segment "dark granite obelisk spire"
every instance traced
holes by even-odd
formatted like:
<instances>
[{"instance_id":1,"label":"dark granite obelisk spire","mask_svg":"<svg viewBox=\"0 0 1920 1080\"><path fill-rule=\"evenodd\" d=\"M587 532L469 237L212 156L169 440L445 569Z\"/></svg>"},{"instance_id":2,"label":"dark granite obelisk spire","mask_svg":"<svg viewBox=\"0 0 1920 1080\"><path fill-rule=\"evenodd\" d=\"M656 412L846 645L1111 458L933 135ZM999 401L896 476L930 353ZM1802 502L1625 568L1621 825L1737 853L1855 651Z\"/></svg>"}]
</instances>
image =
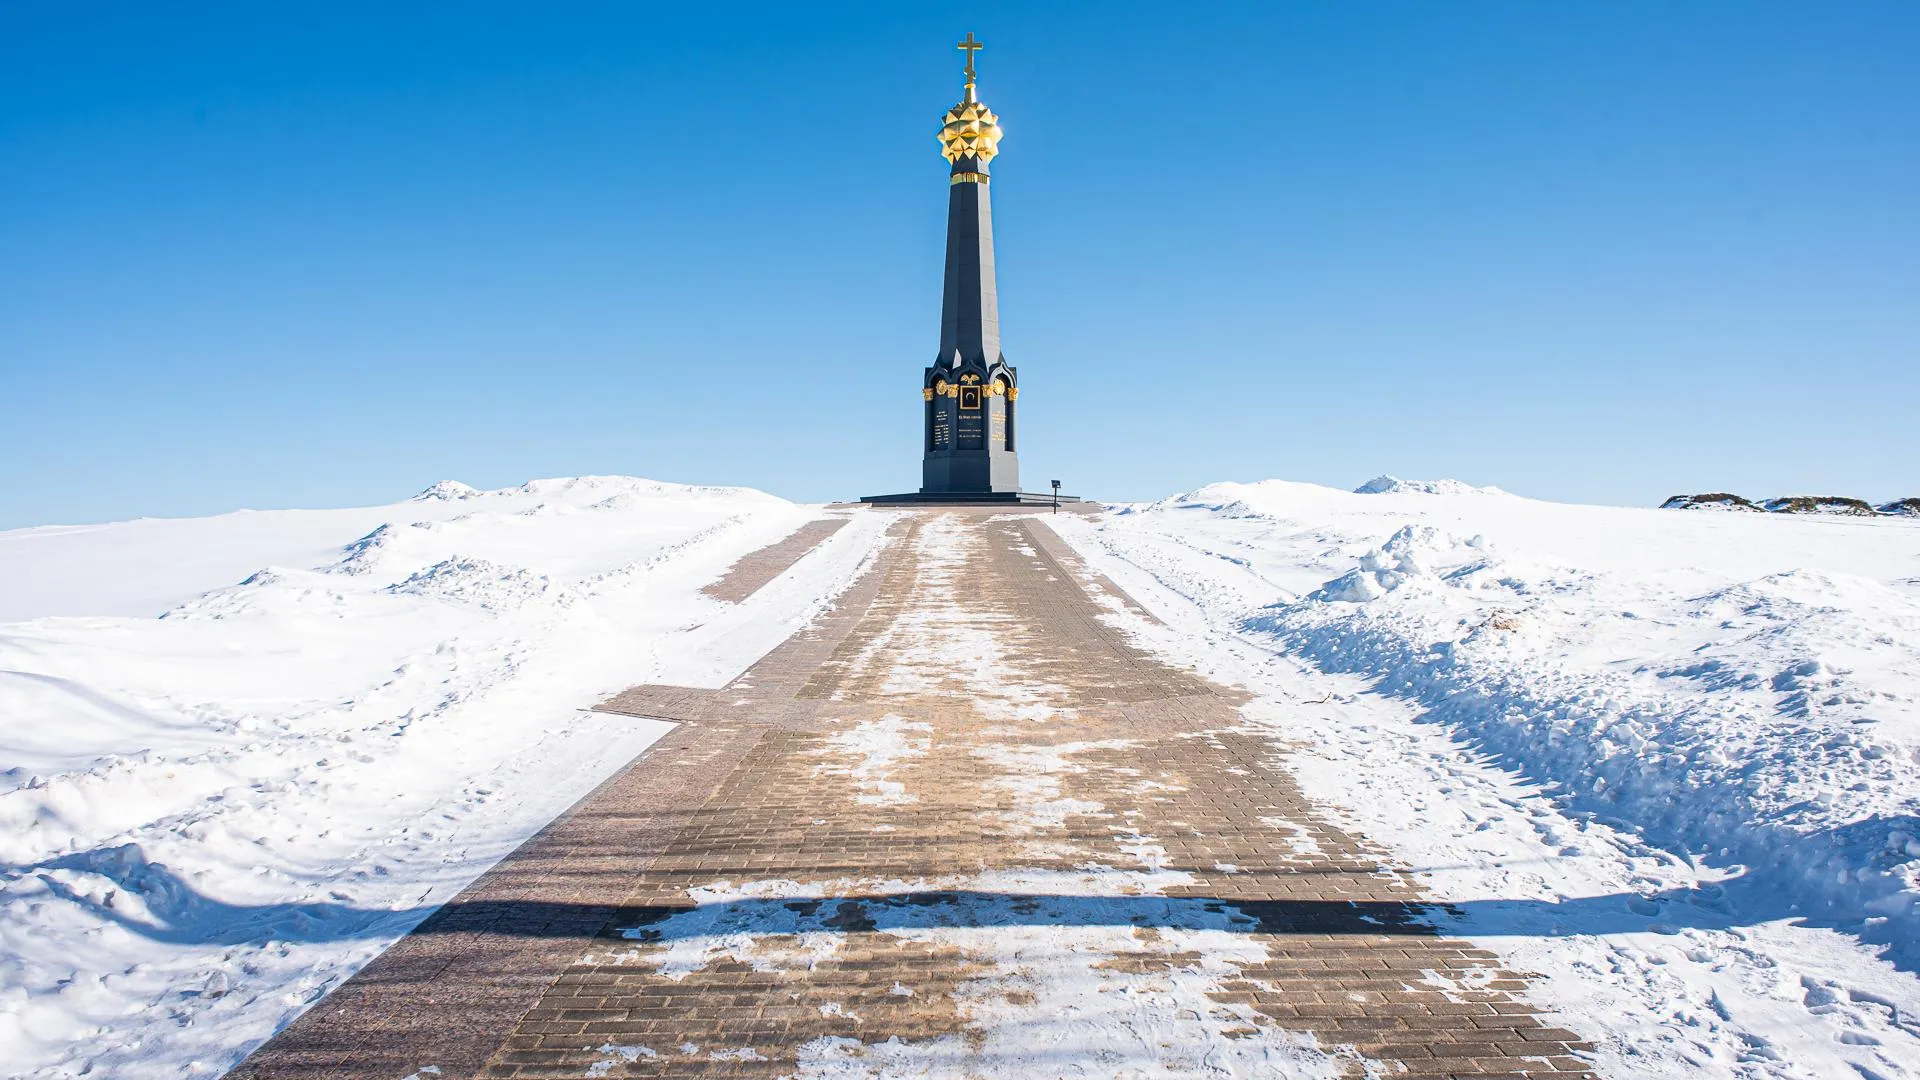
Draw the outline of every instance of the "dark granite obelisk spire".
<instances>
[{"instance_id":1,"label":"dark granite obelisk spire","mask_svg":"<svg viewBox=\"0 0 1920 1080\"><path fill-rule=\"evenodd\" d=\"M1056 480L1052 496L1021 492L1016 451L1018 375L1001 354L991 216L989 168L1002 134L997 117L977 98L973 53L982 47L970 32L958 47L967 53L963 99L946 112L940 135L943 155L950 164L948 222L939 352L923 376L923 483L918 492L864 497L861 502L878 505L1075 503L1080 499L1059 494Z\"/></svg>"},{"instance_id":2,"label":"dark granite obelisk spire","mask_svg":"<svg viewBox=\"0 0 1920 1080\"><path fill-rule=\"evenodd\" d=\"M983 364L999 358L998 315L994 271L988 163L995 154L999 131L993 114L978 102L969 51L964 101L951 112L941 134L945 156L951 161L946 255L939 358L950 361L956 351L966 360ZM970 33L962 48L978 48Z\"/></svg>"},{"instance_id":3,"label":"dark granite obelisk spire","mask_svg":"<svg viewBox=\"0 0 1920 1080\"><path fill-rule=\"evenodd\" d=\"M1002 133L995 116L977 97L973 59L979 45L970 32L958 47L967 52L964 99L946 113L940 136L944 156L950 163L949 209L940 344L935 363L926 369L922 391L926 407L922 494L1014 493L1019 491L1018 462L1015 450L1016 372L1001 356L995 280L988 167Z\"/></svg>"}]
</instances>

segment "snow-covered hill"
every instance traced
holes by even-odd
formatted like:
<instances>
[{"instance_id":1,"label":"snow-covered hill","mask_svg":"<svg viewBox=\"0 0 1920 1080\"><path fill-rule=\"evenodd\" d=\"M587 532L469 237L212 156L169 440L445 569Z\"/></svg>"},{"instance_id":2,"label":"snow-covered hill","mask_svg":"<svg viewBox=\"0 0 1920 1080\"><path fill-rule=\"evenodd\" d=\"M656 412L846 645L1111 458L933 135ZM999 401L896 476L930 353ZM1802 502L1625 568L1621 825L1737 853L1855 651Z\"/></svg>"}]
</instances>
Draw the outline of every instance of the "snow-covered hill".
<instances>
[{"instance_id":1,"label":"snow-covered hill","mask_svg":"<svg viewBox=\"0 0 1920 1080\"><path fill-rule=\"evenodd\" d=\"M652 741L664 725L579 711L605 694L639 681L716 686L791 633L844 586L877 543L882 517L858 517L778 583L735 607L698 594L739 556L777 540L820 512L751 490L684 487L622 477L586 477L486 493L449 482L398 505L347 510L266 512L0 533L0 721L0 1061L7 1076L167 1077L217 1074Z\"/></svg>"},{"instance_id":2,"label":"snow-covered hill","mask_svg":"<svg viewBox=\"0 0 1920 1080\"><path fill-rule=\"evenodd\" d=\"M1644 1076L1920 1076L1920 983L1892 967L1920 967L1920 521L1889 518L1684 513L1546 503L1453 482L1379 480L1351 492L1283 481L1216 485L1095 519L1059 518L1056 528L1173 628L1133 627L1150 644L1262 695L1250 711L1308 747L1292 763L1313 790L1423 875L1436 894L1461 903L1462 930L1499 940L1517 965L1547 973L1548 1007L1582 1013L1614 1039L1602 1061Z\"/></svg>"},{"instance_id":3,"label":"snow-covered hill","mask_svg":"<svg viewBox=\"0 0 1920 1080\"><path fill-rule=\"evenodd\" d=\"M1453 929L1482 939L1535 980L1539 1004L1599 1038L1602 1073L1646 1077L1920 1079L1920 519L1640 510L1550 504L1456 482L1381 478L1356 493L1278 481L1214 485L1161 502L1045 519L1164 623L1113 612L1149 648L1255 692L1247 717L1284 735L1288 764L1311 794L1452 904ZM659 725L579 711L602 695L638 681L718 686L832 600L876 549L888 516L864 512L779 581L737 606L698 593L737 558L821 513L756 492L584 477L486 493L448 482L396 505L0 532L0 1062L23 1077L215 1075L657 737Z\"/></svg>"}]
</instances>

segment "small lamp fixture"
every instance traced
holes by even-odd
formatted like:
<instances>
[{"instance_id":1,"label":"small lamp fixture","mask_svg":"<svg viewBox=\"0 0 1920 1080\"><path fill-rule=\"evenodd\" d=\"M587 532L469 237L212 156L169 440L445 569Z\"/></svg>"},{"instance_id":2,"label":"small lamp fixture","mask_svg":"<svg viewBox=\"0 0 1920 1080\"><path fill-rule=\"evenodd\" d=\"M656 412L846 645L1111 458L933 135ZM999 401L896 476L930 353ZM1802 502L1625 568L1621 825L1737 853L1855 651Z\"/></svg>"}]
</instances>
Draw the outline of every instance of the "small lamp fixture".
<instances>
[{"instance_id":1,"label":"small lamp fixture","mask_svg":"<svg viewBox=\"0 0 1920 1080\"><path fill-rule=\"evenodd\" d=\"M1053 493L1053 508L1052 512L1057 513L1059 502L1059 493L1061 486L1061 481L1056 479L1050 482Z\"/></svg>"}]
</instances>

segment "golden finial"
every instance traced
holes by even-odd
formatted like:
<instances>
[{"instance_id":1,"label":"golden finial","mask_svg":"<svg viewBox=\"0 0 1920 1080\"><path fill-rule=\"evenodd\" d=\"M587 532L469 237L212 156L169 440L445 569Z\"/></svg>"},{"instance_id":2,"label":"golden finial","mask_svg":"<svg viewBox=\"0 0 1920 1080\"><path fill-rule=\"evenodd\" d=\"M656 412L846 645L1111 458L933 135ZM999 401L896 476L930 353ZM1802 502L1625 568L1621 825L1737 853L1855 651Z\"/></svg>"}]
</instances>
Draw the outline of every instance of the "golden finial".
<instances>
[{"instance_id":1,"label":"golden finial","mask_svg":"<svg viewBox=\"0 0 1920 1080\"><path fill-rule=\"evenodd\" d=\"M987 165L997 153L997 143L1002 134L995 115L976 98L974 54L984 47L969 30L966 38L955 46L966 53L965 74L966 78L964 100L947 112L939 137L942 143L944 158L957 166L962 157L972 157L977 164L977 171L966 171L965 179L984 179Z\"/></svg>"}]
</instances>

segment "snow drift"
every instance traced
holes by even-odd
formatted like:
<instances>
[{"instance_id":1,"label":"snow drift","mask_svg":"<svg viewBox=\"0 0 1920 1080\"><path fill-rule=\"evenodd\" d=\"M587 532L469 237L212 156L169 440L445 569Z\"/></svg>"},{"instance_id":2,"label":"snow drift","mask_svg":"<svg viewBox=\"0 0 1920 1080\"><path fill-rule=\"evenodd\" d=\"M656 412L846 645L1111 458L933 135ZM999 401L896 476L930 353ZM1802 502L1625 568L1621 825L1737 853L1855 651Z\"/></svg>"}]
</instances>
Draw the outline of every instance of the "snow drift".
<instances>
[{"instance_id":1,"label":"snow drift","mask_svg":"<svg viewBox=\"0 0 1920 1080\"><path fill-rule=\"evenodd\" d=\"M687 487L621 477L585 477L485 493L448 481L394 506L328 511L241 512L216 517L0 532L6 578L0 627L0 1058L10 1075L147 1077L217 1075L665 731L661 723L581 712L605 694L644 680L716 686L783 639L848 581L879 539L880 516L854 520L782 579L737 606L698 593L740 556L786 535L819 513L752 490Z\"/></svg>"},{"instance_id":2,"label":"snow drift","mask_svg":"<svg viewBox=\"0 0 1920 1080\"><path fill-rule=\"evenodd\" d=\"M1440 902L1433 918L1497 951L1512 968L1541 973L1529 997L1596 1041L1601 1073L1663 1078L1920 1077L1920 933L1915 911L1920 854L1920 523L1902 518L1662 511L1548 504L1456 483L1385 481L1353 493L1298 483L1219 484L1098 518L1046 521L1160 620L1152 623L1115 603L1110 618L1147 648L1252 691L1246 721L1273 733L1278 758L1335 819L1382 846Z\"/></svg>"},{"instance_id":3,"label":"snow drift","mask_svg":"<svg viewBox=\"0 0 1920 1080\"><path fill-rule=\"evenodd\" d=\"M1175 518L1200 513L1236 519L1233 545L1285 566L1281 595L1243 613L1243 628L1327 670L1365 675L1536 779L1554 783L1577 807L1645 834L1653 843L1743 870L1753 896L1772 896L1781 910L1846 925L1920 964L1920 679L1920 528L1903 520L1785 519L1768 515L1673 516L1651 511L1547 504L1453 484L1367 486L1399 501L1392 508L1323 488L1275 482L1214 485L1137 511L1141 517Z\"/></svg>"}]
</instances>

